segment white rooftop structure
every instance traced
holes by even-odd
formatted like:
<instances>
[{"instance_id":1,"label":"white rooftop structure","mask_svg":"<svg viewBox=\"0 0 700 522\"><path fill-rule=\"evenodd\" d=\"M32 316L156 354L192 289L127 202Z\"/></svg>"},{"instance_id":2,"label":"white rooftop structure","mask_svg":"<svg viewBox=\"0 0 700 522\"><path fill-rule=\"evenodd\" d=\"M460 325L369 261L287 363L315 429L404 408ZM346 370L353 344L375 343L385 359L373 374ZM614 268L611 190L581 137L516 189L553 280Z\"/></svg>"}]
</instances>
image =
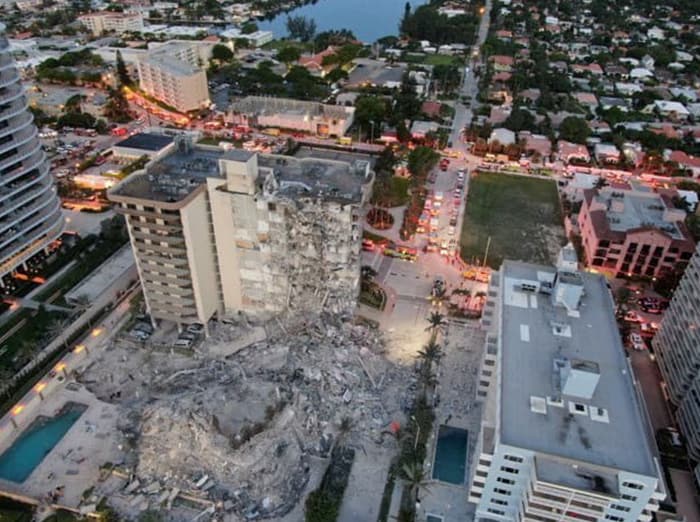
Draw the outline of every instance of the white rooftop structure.
<instances>
[{"instance_id":1,"label":"white rooftop structure","mask_svg":"<svg viewBox=\"0 0 700 522\"><path fill-rule=\"evenodd\" d=\"M476 520L538 520L559 519L565 511L572 519L624 521L648 521L665 495L657 458L652 449L652 433L643 416L638 391L634 384L615 320L613 299L604 277L578 271L575 250L570 244L560 252L556 268L507 260L492 278L489 295L496 296L492 315L483 323L490 328L481 375L489 385L480 385L479 396L485 397L484 418L477 448L469 500L477 504Z\"/></svg>"}]
</instances>

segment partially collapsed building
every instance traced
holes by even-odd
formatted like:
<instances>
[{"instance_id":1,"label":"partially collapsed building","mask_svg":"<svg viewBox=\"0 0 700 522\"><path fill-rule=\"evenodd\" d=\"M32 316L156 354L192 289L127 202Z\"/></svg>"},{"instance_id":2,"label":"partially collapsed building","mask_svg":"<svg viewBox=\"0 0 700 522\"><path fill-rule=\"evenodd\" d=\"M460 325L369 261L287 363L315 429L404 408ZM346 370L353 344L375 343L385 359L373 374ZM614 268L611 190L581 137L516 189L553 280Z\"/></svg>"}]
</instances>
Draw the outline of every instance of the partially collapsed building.
<instances>
[{"instance_id":1,"label":"partially collapsed building","mask_svg":"<svg viewBox=\"0 0 700 522\"><path fill-rule=\"evenodd\" d=\"M152 318L173 321L179 324L205 323L213 317L245 312L257 315L273 314L290 309L326 309L337 313L353 308L359 287L361 226L357 212L368 196L374 178L367 161L346 162L263 154L194 145L182 136L170 154L153 161L110 191L109 198L118 204L118 211L125 215L148 310Z\"/></svg>"}]
</instances>

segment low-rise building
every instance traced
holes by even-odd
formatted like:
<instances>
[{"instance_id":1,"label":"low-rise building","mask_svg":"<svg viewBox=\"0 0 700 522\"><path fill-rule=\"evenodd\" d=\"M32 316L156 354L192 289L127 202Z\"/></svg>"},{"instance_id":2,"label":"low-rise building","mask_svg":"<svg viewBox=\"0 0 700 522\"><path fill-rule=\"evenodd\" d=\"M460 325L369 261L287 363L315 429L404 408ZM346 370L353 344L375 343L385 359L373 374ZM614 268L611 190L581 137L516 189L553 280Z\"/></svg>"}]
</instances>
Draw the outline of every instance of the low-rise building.
<instances>
[{"instance_id":1,"label":"low-rise building","mask_svg":"<svg viewBox=\"0 0 700 522\"><path fill-rule=\"evenodd\" d=\"M634 384L615 320L614 302L604 276L578 271L575 251L569 244L560 254L556 268L506 260L498 272L492 274L482 325L488 329L477 394L483 401L481 429L476 442L468 499L476 505L476 521L550 520L574 520L627 522L650 521L666 494L654 438L641 410L640 390Z\"/></svg>"},{"instance_id":2,"label":"low-rise building","mask_svg":"<svg viewBox=\"0 0 700 522\"><path fill-rule=\"evenodd\" d=\"M198 110L208 107L210 102L207 79L199 52L196 46L181 42L170 42L151 50L142 57L138 64L139 85L142 90L157 99L181 112L186 112Z\"/></svg>"},{"instance_id":3,"label":"low-rise building","mask_svg":"<svg viewBox=\"0 0 700 522\"><path fill-rule=\"evenodd\" d=\"M79 16L78 19L94 36L100 36L105 33L112 32L119 34L129 31L139 32L144 29L144 22L143 17L140 13L134 12L119 12L104 11L89 13Z\"/></svg>"},{"instance_id":4,"label":"low-rise building","mask_svg":"<svg viewBox=\"0 0 700 522\"><path fill-rule=\"evenodd\" d=\"M344 135L353 123L355 108L321 103L283 98L274 98L258 96L248 96L230 104L230 117L232 122L236 124L259 128L277 128L293 130L321 136L330 136L339 137Z\"/></svg>"},{"instance_id":5,"label":"low-rise building","mask_svg":"<svg viewBox=\"0 0 700 522\"><path fill-rule=\"evenodd\" d=\"M170 152L174 145L174 137L162 134L146 133L138 133L123 140L115 144L112 148L113 155L115 160L124 162L133 161L142 157L146 157L150 160L157 159Z\"/></svg>"},{"instance_id":6,"label":"low-rise building","mask_svg":"<svg viewBox=\"0 0 700 522\"><path fill-rule=\"evenodd\" d=\"M587 265L614 276L633 275L658 278L686 265L694 250L695 244L684 223L685 211L675 207L670 198L641 187L633 187L630 191L610 187L586 190L578 220Z\"/></svg>"},{"instance_id":7,"label":"low-rise building","mask_svg":"<svg viewBox=\"0 0 700 522\"><path fill-rule=\"evenodd\" d=\"M178 137L171 153L148 164L145 170L132 174L109 192L108 196L125 216L148 311L153 319L173 321L179 324L206 323L210 318L240 313L271 314L291 309L318 310L323 309L339 313L353 310L359 289L361 228L358 210L369 195L373 178L367 161L348 162L251 153L241 150L195 145L184 136Z\"/></svg>"}]
</instances>

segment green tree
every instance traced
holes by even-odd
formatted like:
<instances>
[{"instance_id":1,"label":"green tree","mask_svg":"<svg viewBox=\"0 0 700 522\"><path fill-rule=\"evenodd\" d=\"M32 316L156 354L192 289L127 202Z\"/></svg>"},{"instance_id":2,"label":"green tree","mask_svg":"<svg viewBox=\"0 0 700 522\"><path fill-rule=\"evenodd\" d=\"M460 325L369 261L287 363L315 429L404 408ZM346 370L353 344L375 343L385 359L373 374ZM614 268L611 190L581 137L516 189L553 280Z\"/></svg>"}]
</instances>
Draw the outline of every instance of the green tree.
<instances>
[{"instance_id":1,"label":"green tree","mask_svg":"<svg viewBox=\"0 0 700 522\"><path fill-rule=\"evenodd\" d=\"M584 144L590 135L591 131L587 123L583 118L572 116L567 116L562 122L559 129L560 137L567 141L580 144Z\"/></svg>"},{"instance_id":2,"label":"green tree","mask_svg":"<svg viewBox=\"0 0 700 522\"><path fill-rule=\"evenodd\" d=\"M130 76L126 65L124 61L120 50L116 51L116 69L118 81L121 86L133 86L133 81Z\"/></svg>"},{"instance_id":3,"label":"green tree","mask_svg":"<svg viewBox=\"0 0 700 522\"><path fill-rule=\"evenodd\" d=\"M212 53L211 58L216 61L220 63L228 63L232 61L234 57L234 53L232 52L230 48L225 45L221 44L216 44L212 49Z\"/></svg>"},{"instance_id":4,"label":"green tree","mask_svg":"<svg viewBox=\"0 0 700 522\"><path fill-rule=\"evenodd\" d=\"M291 38L306 42L312 40L316 32L316 22L312 19L308 19L304 16L291 16L287 18L286 25L287 30Z\"/></svg>"},{"instance_id":5,"label":"green tree","mask_svg":"<svg viewBox=\"0 0 700 522\"><path fill-rule=\"evenodd\" d=\"M386 114L386 104L384 99L377 96L369 95L359 95L355 103L355 112L354 117L356 122L362 127L369 129L373 124L378 132L382 122Z\"/></svg>"},{"instance_id":6,"label":"green tree","mask_svg":"<svg viewBox=\"0 0 700 522\"><path fill-rule=\"evenodd\" d=\"M103 111L104 116L115 123L127 123L133 120L132 114L129 108L129 105L121 88L108 90L108 99Z\"/></svg>"},{"instance_id":7,"label":"green tree","mask_svg":"<svg viewBox=\"0 0 700 522\"><path fill-rule=\"evenodd\" d=\"M288 66L292 63L297 62L301 55L301 51L298 47L294 46L285 46L278 51L277 55L277 59Z\"/></svg>"},{"instance_id":8,"label":"green tree","mask_svg":"<svg viewBox=\"0 0 700 522\"><path fill-rule=\"evenodd\" d=\"M250 34L254 33L259 30L258 29L258 25L254 22L251 21L244 24L241 28L241 33L244 34Z\"/></svg>"},{"instance_id":9,"label":"green tree","mask_svg":"<svg viewBox=\"0 0 700 522\"><path fill-rule=\"evenodd\" d=\"M519 132L525 130L532 131L536 130L536 125L534 115L528 110L519 107L512 110L512 112L504 122L503 126L508 129L514 132Z\"/></svg>"}]
</instances>

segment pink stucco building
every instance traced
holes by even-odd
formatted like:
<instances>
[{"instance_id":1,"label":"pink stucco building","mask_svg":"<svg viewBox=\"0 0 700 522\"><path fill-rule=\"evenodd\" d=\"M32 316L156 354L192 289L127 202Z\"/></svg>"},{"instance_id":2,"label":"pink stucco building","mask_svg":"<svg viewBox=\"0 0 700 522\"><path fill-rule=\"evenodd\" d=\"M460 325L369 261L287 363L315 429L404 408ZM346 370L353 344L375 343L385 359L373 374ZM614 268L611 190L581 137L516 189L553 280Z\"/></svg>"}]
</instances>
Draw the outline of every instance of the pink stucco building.
<instances>
[{"instance_id":1,"label":"pink stucco building","mask_svg":"<svg viewBox=\"0 0 700 522\"><path fill-rule=\"evenodd\" d=\"M692 255L695 245L684 223L685 211L675 208L670 197L648 190L621 190L610 186L599 189L584 190L584 199L578 219L587 265L614 276L631 274L650 277L659 277L678 267L684 267Z\"/></svg>"}]
</instances>

